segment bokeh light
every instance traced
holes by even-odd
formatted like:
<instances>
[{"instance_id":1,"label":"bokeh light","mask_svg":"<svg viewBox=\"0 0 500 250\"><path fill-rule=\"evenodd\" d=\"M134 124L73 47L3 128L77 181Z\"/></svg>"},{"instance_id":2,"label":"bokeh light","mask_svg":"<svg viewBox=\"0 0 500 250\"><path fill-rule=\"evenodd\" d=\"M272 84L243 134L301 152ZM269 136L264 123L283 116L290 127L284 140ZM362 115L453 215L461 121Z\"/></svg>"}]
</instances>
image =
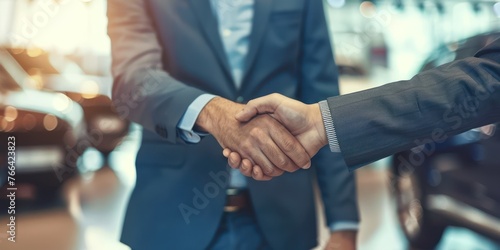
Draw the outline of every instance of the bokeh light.
<instances>
[{"instance_id":1,"label":"bokeh light","mask_svg":"<svg viewBox=\"0 0 500 250\"><path fill-rule=\"evenodd\" d=\"M367 18L371 18L375 16L376 10L376 6L370 1L365 1L360 4L359 10L363 17Z\"/></svg>"},{"instance_id":2,"label":"bokeh light","mask_svg":"<svg viewBox=\"0 0 500 250\"><path fill-rule=\"evenodd\" d=\"M89 80L82 83L82 90L81 88L82 97L86 99L91 99L96 97L99 93L99 85L94 81Z\"/></svg>"},{"instance_id":3,"label":"bokeh light","mask_svg":"<svg viewBox=\"0 0 500 250\"><path fill-rule=\"evenodd\" d=\"M41 55L42 55L43 52L44 51L39 48L34 47L32 48L28 48L27 51L27 55L30 57L37 57Z\"/></svg>"},{"instance_id":4,"label":"bokeh light","mask_svg":"<svg viewBox=\"0 0 500 250\"><path fill-rule=\"evenodd\" d=\"M57 127L58 123L58 121L56 117L52 115L49 114L44 117L43 122L44 126L47 131L52 131Z\"/></svg>"},{"instance_id":5,"label":"bokeh light","mask_svg":"<svg viewBox=\"0 0 500 250\"><path fill-rule=\"evenodd\" d=\"M9 132L14 128L14 122L10 122L6 120L4 116L0 121L0 131Z\"/></svg>"},{"instance_id":6,"label":"bokeh light","mask_svg":"<svg viewBox=\"0 0 500 250\"><path fill-rule=\"evenodd\" d=\"M4 115L4 119L8 122L13 122L18 117L18 113L17 109L11 106L7 106L5 109Z\"/></svg>"},{"instance_id":7,"label":"bokeh light","mask_svg":"<svg viewBox=\"0 0 500 250\"><path fill-rule=\"evenodd\" d=\"M71 100L65 95L60 93L58 94L57 95L55 99L54 97L53 104L52 102L54 108L59 111L63 112L69 109L69 108L71 104Z\"/></svg>"}]
</instances>

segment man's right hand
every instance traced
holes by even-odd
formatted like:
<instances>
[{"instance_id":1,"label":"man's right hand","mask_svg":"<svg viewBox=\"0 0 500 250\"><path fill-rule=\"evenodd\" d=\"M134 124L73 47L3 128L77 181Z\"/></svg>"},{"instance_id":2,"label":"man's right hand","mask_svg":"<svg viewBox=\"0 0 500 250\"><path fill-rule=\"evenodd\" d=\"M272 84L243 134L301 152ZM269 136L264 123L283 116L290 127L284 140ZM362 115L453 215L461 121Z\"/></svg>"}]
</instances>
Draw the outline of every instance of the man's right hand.
<instances>
[{"instance_id":1,"label":"man's right hand","mask_svg":"<svg viewBox=\"0 0 500 250\"><path fill-rule=\"evenodd\" d=\"M322 117L318 104L307 105L279 94L273 94L250 101L243 110L235 116L241 122L247 122L260 117L259 115L270 115L286 127L299 141L303 145L310 157L313 157L323 146L327 145L327 139ZM265 174L259 166L251 165L252 161L248 158L242 155L237 151L225 149L223 153L228 159L229 165L234 168L251 169L254 178L259 179Z\"/></svg>"},{"instance_id":2,"label":"man's right hand","mask_svg":"<svg viewBox=\"0 0 500 250\"><path fill-rule=\"evenodd\" d=\"M301 168L309 168L311 164L309 155L296 138L279 122L268 115L264 115L257 117L246 123L242 123L235 118L237 113L241 111L245 106L219 97L216 97L209 102L200 113L196 122L197 129L208 132L214 136L221 146L239 154L250 162L261 169L262 173L257 179L260 180L268 180L273 177L283 174L283 171L293 172ZM252 170L242 166L241 172L247 176L252 176Z\"/></svg>"}]
</instances>

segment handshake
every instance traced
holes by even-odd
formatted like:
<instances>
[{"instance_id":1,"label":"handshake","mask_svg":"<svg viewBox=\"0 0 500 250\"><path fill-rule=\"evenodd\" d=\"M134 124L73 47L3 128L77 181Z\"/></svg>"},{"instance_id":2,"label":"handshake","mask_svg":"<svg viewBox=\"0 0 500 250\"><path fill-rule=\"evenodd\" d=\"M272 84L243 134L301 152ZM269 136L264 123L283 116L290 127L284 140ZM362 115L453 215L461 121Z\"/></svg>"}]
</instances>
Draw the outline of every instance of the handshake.
<instances>
[{"instance_id":1,"label":"handshake","mask_svg":"<svg viewBox=\"0 0 500 250\"><path fill-rule=\"evenodd\" d=\"M224 149L223 154L228 160L229 165L240 170L245 176L252 177L257 180L269 180L286 172L293 172L299 169L308 169L311 165L311 158L324 146L328 144L322 116L318 104L307 105L279 94L272 94L251 101L246 105L238 104L222 98L216 97L207 104L198 117L196 124L198 129L211 133Z\"/></svg>"}]
</instances>

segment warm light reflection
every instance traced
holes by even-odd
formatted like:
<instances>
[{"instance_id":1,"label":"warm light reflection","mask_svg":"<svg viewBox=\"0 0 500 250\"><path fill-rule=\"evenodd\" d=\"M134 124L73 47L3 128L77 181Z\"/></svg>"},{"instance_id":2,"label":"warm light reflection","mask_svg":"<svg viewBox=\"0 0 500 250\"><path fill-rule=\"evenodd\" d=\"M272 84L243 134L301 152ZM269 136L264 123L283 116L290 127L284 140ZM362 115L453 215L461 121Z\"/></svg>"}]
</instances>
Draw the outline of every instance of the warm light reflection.
<instances>
[{"instance_id":1,"label":"warm light reflection","mask_svg":"<svg viewBox=\"0 0 500 250\"><path fill-rule=\"evenodd\" d=\"M38 89L42 89L43 87L43 81L41 77L42 76L30 76L25 78L23 85L30 88Z\"/></svg>"},{"instance_id":2,"label":"warm light reflection","mask_svg":"<svg viewBox=\"0 0 500 250\"><path fill-rule=\"evenodd\" d=\"M118 132L123 130L125 125L125 124L122 120L117 117L105 117L103 116L98 118L93 121L93 125L97 128L104 133L118 133Z\"/></svg>"},{"instance_id":3,"label":"warm light reflection","mask_svg":"<svg viewBox=\"0 0 500 250\"><path fill-rule=\"evenodd\" d=\"M10 122L5 119L5 116L2 120L1 118L0 125L0 131L9 132L14 128L14 122Z\"/></svg>"},{"instance_id":4,"label":"warm light reflection","mask_svg":"<svg viewBox=\"0 0 500 250\"><path fill-rule=\"evenodd\" d=\"M28 74L31 76L38 75L42 75L42 73L41 69L37 68L31 68L28 70Z\"/></svg>"},{"instance_id":5,"label":"warm light reflection","mask_svg":"<svg viewBox=\"0 0 500 250\"><path fill-rule=\"evenodd\" d=\"M26 130L30 130L34 128L36 125L36 119L34 115L30 114L27 114L23 117L22 122L23 126Z\"/></svg>"},{"instance_id":6,"label":"warm light reflection","mask_svg":"<svg viewBox=\"0 0 500 250\"><path fill-rule=\"evenodd\" d=\"M49 114L44 117L43 122L45 129L49 131L52 131L57 127L58 123L57 118L54 116Z\"/></svg>"},{"instance_id":7,"label":"warm light reflection","mask_svg":"<svg viewBox=\"0 0 500 250\"><path fill-rule=\"evenodd\" d=\"M11 50L13 54L20 54L24 53L25 50L22 48L12 48Z\"/></svg>"},{"instance_id":8,"label":"warm light reflection","mask_svg":"<svg viewBox=\"0 0 500 250\"><path fill-rule=\"evenodd\" d=\"M41 75L34 75L30 77L32 78L30 79L32 79L34 83L36 88L38 89L42 89L44 85L43 79Z\"/></svg>"},{"instance_id":9,"label":"warm light reflection","mask_svg":"<svg viewBox=\"0 0 500 250\"><path fill-rule=\"evenodd\" d=\"M370 1L365 1L361 3L359 9L360 13L366 18L370 18L374 17L376 10L376 6Z\"/></svg>"},{"instance_id":10,"label":"warm light reflection","mask_svg":"<svg viewBox=\"0 0 500 250\"><path fill-rule=\"evenodd\" d=\"M91 99L96 97L99 93L99 85L94 81L90 81L90 80L82 83L81 94L82 92L82 97L86 99Z\"/></svg>"},{"instance_id":11,"label":"warm light reflection","mask_svg":"<svg viewBox=\"0 0 500 250\"><path fill-rule=\"evenodd\" d=\"M42 55L43 51L39 48L34 47L32 48L28 48L27 51L27 55L31 57L37 57L41 55Z\"/></svg>"},{"instance_id":12,"label":"warm light reflection","mask_svg":"<svg viewBox=\"0 0 500 250\"><path fill-rule=\"evenodd\" d=\"M18 114L18 113L17 109L11 106L7 106L5 109L4 114L4 119L8 122L12 122L17 118Z\"/></svg>"},{"instance_id":13,"label":"warm light reflection","mask_svg":"<svg viewBox=\"0 0 500 250\"><path fill-rule=\"evenodd\" d=\"M63 112L69 108L71 104L71 101L66 95L59 93L53 100L52 104L55 109L59 111Z\"/></svg>"},{"instance_id":14,"label":"warm light reflection","mask_svg":"<svg viewBox=\"0 0 500 250\"><path fill-rule=\"evenodd\" d=\"M7 122L4 118L4 117L0 115L0 131L4 131L4 127L6 127L7 123Z\"/></svg>"},{"instance_id":15,"label":"warm light reflection","mask_svg":"<svg viewBox=\"0 0 500 250\"><path fill-rule=\"evenodd\" d=\"M37 68L30 68L28 71L28 73L30 77L30 79L29 83L31 87L38 89L42 89L44 85L43 75L41 69Z\"/></svg>"},{"instance_id":16,"label":"warm light reflection","mask_svg":"<svg viewBox=\"0 0 500 250\"><path fill-rule=\"evenodd\" d=\"M29 56L36 56L43 52L35 48L41 48L46 51L56 51L64 54L77 53L96 53L101 54L110 52L109 38L106 34L107 19L106 14L106 1L76 0L77 1L63 0L11 0L16 2L15 11L15 15L16 20L11 28L19 46L29 46L33 48L27 51ZM1 3L6 0L0 0Z\"/></svg>"}]
</instances>

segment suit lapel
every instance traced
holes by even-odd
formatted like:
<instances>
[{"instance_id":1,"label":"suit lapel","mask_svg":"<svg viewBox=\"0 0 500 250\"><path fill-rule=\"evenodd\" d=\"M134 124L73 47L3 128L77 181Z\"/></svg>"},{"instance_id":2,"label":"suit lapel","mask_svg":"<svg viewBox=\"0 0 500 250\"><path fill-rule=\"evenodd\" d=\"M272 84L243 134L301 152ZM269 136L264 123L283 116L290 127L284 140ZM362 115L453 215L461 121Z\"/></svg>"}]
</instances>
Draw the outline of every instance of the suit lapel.
<instances>
[{"instance_id":1,"label":"suit lapel","mask_svg":"<svg viewBox=\"0 0 500 250\"><path fill-rule=\"evenodd\" d=\"M220 36L219 32L217 19L213 11L209 0L189 0L191 7L195 13L195 16L198 18L199 24L205 36L217 57L223 68L223 70L226 75L230 80L233 89L234 85L232 76L231 76L229 64L223 46Z\"/></svg>"},{"instance_id":2,"label":"suit lapel","mask_svg":"<svg viewBox=\"0 0 500 250\"><path fill-rule=\"evenodd\" d=\"M254 16L252 25L252 29L250 37L250 45L249 49L245 63L245 69L243 77L243 83L245 83L245 80L251 69L255 60L258 51L264 34L267 27L269 16L272 8L273 0L255 0L254 12Z\"/></svg>"}]
</instances>

